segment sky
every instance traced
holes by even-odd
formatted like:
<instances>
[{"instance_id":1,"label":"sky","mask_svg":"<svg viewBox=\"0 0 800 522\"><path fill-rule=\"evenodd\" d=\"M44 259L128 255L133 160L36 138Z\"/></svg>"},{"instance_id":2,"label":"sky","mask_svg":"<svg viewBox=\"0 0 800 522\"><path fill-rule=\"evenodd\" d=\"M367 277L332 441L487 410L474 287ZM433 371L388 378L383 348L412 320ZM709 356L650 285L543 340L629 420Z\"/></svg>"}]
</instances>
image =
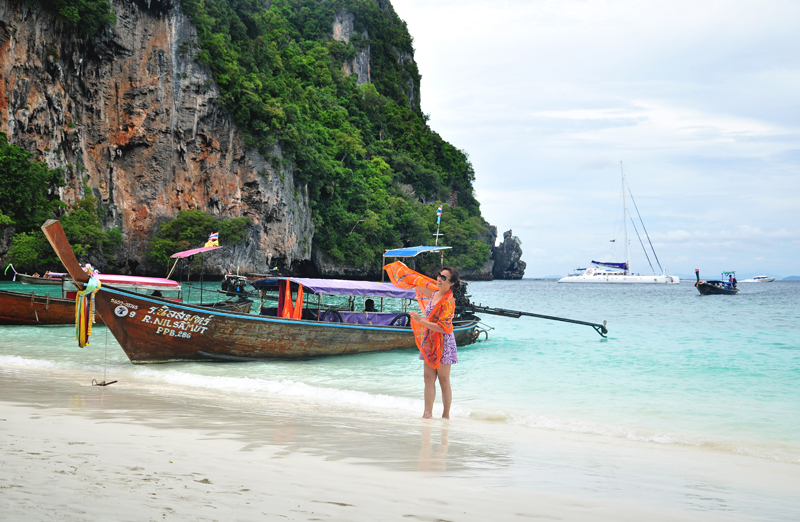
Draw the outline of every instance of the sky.
<instances>
[{"instance_id":1,"label":"sky","mask_svg":"<svg viewBox=\"0 0 800 522\"><path fill-rule=\"evenodd\" d=\"M450 143L468 153L476 173L475 189L484 217L502 233L510 229L521 239L527 277L563 276L576 267L586 267L594 259L625 261L621 175L621 165L661 264L669 274L692 275L696 267L708 278L730 269L741 275L800 276L800 3L796 0L595 1L591 0L391 0L396 12L409 26L422 79L421 104L431 127ZM635 273L653 273L630 223L631 266ZM630 199L627 203L646 246L647 241ZM650 263L660 272L651 252Z\"/></svg>"}]
</instances>

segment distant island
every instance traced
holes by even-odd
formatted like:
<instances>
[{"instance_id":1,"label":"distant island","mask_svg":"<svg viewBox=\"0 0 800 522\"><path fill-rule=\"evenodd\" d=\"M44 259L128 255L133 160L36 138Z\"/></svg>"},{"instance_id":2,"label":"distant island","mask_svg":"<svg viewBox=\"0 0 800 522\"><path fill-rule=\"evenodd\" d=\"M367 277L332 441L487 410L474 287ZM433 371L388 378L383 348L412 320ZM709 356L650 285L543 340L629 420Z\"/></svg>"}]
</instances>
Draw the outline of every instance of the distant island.
<instances>
[{"instance_id":1,"label":"distant island","mask_svg":"<svg viewBox=\"0 0 800 522\"><path fill-rule=\"evenodd\" d=\"M794 276L790 276L783 278L783 281L800 281L800 276L796 276L792 275Z\"/></svg>"}]
</instances>

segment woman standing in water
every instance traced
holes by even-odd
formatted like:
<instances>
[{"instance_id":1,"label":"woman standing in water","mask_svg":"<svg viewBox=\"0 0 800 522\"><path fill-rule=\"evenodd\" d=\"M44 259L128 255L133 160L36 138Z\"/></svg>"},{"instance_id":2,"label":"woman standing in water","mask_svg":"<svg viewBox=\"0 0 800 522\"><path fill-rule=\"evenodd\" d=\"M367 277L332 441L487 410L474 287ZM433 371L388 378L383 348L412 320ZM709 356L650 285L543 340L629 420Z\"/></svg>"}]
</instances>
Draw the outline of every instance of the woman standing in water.
<instances>
[{"instance_id":1,"label":"woman standing in water","mask_svg":"<svg viewBox=\"0 0 800 522\"><path fill-rule=\"evenodd\" d=\"M420 352L420 359L424 360L424 396L425 404L423 418L432 418L432 411L436 393L435 385L437 378L442 392L443 412L442 418L449 419L452 394L450 379L451 365L457 363L457 348L452 323L455 310L455 300L451 289L460 285L459 271L447 266L441 268L436 280L435 289L429 284L415 286L417 294L422 294L422 302L426 303L424 317L417 312L411 312L412 323Z\"/></svg>"}]
</instances>

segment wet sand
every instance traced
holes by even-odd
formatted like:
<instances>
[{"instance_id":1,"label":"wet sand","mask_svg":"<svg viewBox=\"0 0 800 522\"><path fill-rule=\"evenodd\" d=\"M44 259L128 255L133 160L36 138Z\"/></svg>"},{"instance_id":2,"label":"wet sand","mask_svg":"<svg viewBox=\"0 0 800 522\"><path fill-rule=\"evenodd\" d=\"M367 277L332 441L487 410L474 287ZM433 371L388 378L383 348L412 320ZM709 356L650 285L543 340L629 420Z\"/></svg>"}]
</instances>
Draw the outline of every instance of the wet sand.
<instances>
[{"instance_id":1,"label":"wet sand","mask_svg":"<svg viewBox=\"0 0 800 522\"><path fill-rule=\"evenodd\" d=\"M677 448L644 447L596 438L526 430L519 440L496 440L490 422L425 420L376 411L354 416L319 410L313 405L256 403L249 414L241 404L233 408L198 397L193 390L142 390L133 379L105 388L92 386L84 374L46 370L0 368L0 510L3 520L349 520L420 520L424 521L549 520L601 521L782 519L789 511L761 513L736 508L741 496L763 497L765 507L798 491L800 466ZM670 488L681 489L672 500Z\"/></svg>"}]
</instances>

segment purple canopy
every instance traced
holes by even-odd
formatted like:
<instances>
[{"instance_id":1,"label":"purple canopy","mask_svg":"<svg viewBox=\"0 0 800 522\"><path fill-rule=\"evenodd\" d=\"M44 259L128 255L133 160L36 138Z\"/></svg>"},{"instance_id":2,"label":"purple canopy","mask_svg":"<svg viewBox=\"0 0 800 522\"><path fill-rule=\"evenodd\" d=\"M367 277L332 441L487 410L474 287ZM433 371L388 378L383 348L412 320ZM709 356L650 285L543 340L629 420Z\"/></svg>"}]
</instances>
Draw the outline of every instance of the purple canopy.
<instances>
[{"instance_id":1,"label":"purple canopy","mask_svg":"<svg viewBox=\"0 0 800 522\"><path fill-rule=\"evenodd\" d=\"M627 263L600 262L592 260L592 264L599 266L604 266L624 270L628 271L628 267Z\"/></svg>"},{"instance_id":2,"label":"purple canopy","mask_svg":"<svg viewBox=\"0 0 800 522\"><path fill-rule=\"evenodd\" d=\"M416 298L415 291L402 289L388 282L384 283L363 281L354 281L331 279L299 278L294 277L288 278L268 278L250 282L253 287L260 290L277 290L279 281L286 280L303 285L305 292L334 295L349 295L375 297L390 297L412 299Z\"/></svg>"}]
</instances>

